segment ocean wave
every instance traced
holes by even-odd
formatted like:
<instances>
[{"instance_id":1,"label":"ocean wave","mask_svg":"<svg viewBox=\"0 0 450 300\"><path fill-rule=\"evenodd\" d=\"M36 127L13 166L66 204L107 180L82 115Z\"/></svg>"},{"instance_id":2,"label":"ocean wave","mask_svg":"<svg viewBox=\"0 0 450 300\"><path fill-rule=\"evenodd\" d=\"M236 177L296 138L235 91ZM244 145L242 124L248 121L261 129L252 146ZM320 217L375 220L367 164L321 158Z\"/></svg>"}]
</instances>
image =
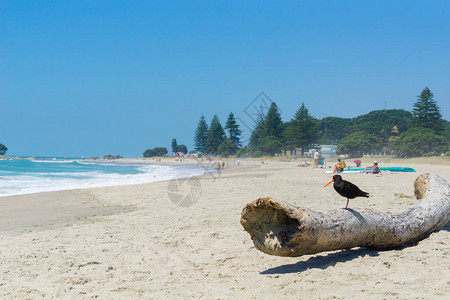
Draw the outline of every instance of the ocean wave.
<instances>
[{"instance_id":1,"label":"ocean wave","mask_svg":"<svg viewBox=\"0 0 450 300\"><path fill-rule=\"evenodd\" d=\"M69 160L29 160L30 162L37 163L51 163L66 164L70 164L74 162L76 162L77 161Z\"/></svg>"},{"instance_id":2,"label":"ocean wave","mask_svg":"<svg viewBox=\"0 0 450 300\"><path fill-rule=\"evenodd\" d=\"M47 167L49 168L29 168L22 166L14 171L0 171L0 196L4 196L33 193L98 187L139 184L158 181L169 180L175 177L182 177L200 175L210 172L208 170L200 167L192 166L176 166L154 165L146 164L119 166L115 165L108 168L99 165L83 166L75 161L63 168Z\"/></svg>"}]
</instances>

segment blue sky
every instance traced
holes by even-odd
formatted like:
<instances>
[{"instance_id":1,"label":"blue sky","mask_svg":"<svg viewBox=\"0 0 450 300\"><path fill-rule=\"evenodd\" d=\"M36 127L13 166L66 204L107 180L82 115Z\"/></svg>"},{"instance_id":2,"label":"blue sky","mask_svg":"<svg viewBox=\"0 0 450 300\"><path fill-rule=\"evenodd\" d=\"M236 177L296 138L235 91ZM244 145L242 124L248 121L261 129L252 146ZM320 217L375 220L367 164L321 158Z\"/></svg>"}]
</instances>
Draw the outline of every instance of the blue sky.
<instances>
[{"instance_id":1,"label":"blue sky","mask_svg":"<svg viewBox=\"0 0 450 300\"><path fill-rule=\"evenodd\" d=\"M352 117L386 107L410 110L423 88L427 86L431 89L445 119L450 121L450 1L282 1L139 1L0 1L0 118L2 122L0 141L9 148L8 155L93 156L110 153L139 158L146 149L161 146L169 148L172 138L192 149L194 132L202 113L210 123L214 113L224 123L229 112L234 112L247 125L252 126L245 109L262 91L279 105L284 121L290 120L303 101L314 117L321 118L328 116Z\"/></svg>"}]
</instances>

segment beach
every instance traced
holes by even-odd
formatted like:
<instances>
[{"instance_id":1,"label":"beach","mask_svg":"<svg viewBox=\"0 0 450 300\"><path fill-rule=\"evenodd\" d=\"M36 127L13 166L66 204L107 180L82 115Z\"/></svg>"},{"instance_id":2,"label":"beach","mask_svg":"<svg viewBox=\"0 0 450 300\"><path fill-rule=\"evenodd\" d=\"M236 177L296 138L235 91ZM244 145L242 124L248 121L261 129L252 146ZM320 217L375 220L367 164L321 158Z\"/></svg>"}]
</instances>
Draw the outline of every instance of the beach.
<instances>
[{"instance_id":1,"label":"beach","mask_svg":"<svg viewBox=\"0 0 450 300\"><path fill-rule=\"evenodd\" d=\"M297 206L325 212L344 207L347 200L337 194L331 186L322 188L331 178L331 174L323 174L323 169L297 166L304 161L274 158L254 160L225 160L226 168L219 174L209 174L192 178L133 185L93 188L7 197L0 197L1 231L0 297L26 299L52 298L149 299L312 299L446 299L450 293L450 224L413 246L391 251L379 251L361 248L308 255L294 258L269 256L255 249L248 233L244 231L240 223L242 209L248 203L261 197L271 197ZM404 160L376 158L381 167L388 166L414 167L416 173L349 174L342 177L370 193L370 197L350 200L349 207L353 209L366 208L382 211L401 212L414 203L413 182L421 174L434 171L450 182L450 161L447 157ZM363 159L363 166L368 166L374 158Z\"/></svg>"}]
</instances>

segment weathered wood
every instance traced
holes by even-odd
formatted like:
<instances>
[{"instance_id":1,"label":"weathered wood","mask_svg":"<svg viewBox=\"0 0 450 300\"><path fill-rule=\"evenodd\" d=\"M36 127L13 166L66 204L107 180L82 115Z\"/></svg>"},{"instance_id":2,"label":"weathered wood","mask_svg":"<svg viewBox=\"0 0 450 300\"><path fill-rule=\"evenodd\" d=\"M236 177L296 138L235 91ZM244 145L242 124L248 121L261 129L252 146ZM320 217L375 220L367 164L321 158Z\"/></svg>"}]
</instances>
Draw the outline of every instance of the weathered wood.
<instances>
[{"instance_id":1,"label":"weathered wood","mask_svg":"<svg viewBox=\"0 0 450 300\"><path fill-rule=\"evenodd\" d=\"M396 248L414 243L446 225L450 218L450 188L448 182L437 174L431 173L420 175L414 183L415 193L419 200L402 213L383 213L369 209L349 210L339 209L333 210L326 213L296 207L290 204L268 198L260 198L246 205L241 216L241 224L250 235L257 249L268 254L280 256L295 256L356 247L364 247L382 250Z\"/></svg>"}]
</instances>

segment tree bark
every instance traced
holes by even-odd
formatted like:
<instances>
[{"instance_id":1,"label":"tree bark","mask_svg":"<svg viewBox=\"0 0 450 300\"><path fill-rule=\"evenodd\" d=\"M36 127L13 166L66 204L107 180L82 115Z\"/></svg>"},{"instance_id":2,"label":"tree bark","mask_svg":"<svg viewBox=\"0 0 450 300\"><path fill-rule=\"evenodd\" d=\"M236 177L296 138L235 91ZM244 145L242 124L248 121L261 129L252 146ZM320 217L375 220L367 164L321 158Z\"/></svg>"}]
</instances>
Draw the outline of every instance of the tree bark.
<instances>
[{"instance_id":1,"label":"tree bark","mask_svg":"<svg viewBox=\"0 0 450 300\"><path fill-rule=\"evenodd\" d=\"M352 210L337 209L325 213L296 207L290 204L268 198L260 198L246 205L242 212L241 223L245 230L250 234L256 248L261 251L271 255L284 256L296 256L357 247L364 247L381 250L391 249L409 245L417 242L446 225L450 218L450 188L448 182L437 174L431 173L420 175L414 182L415 195L419 200L402 213L383 213L368 209Z\"/></svg>"}]
</instances>

